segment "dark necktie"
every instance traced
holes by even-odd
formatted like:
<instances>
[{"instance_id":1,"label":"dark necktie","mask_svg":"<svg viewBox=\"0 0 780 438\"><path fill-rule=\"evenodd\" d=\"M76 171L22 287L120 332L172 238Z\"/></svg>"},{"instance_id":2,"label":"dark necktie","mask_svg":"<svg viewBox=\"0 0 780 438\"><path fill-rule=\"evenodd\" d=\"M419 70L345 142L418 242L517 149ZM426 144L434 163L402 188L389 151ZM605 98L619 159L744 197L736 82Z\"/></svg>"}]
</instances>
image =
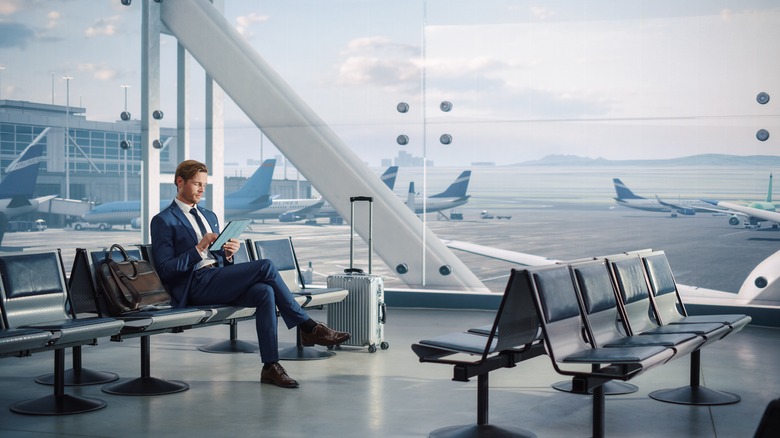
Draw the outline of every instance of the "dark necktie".
<instances>
[{"instance_id":1,"label":"dark necktie","mask_svg":"<svg viewBox=\"0 0 780 438\"><path fill-rule=\"evenodd\" d=\"M206 232L206 230L205 226L198 213L196 208L193 207L189 212L194 216L198 225L199 229L201 233L201 237L205 236Z\"/></svg>"}]
</instances>

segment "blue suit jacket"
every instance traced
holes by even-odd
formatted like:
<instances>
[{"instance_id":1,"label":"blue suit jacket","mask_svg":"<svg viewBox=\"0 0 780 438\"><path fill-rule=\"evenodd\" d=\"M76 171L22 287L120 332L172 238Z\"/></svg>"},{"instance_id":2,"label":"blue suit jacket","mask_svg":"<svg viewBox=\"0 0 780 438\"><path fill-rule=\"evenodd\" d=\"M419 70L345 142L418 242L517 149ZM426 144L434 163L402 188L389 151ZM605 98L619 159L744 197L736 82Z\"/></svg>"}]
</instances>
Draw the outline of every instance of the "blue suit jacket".
<instances>
[{"instance_id":1,"label":"blue suit jacket","mask_svg":"<svg viewBox=\"0 0 780 438\"><path fill-rule=\"evenodd\" d=\"M203 259L196 248L198 241L196 234L188 219L174 200L168 207L153 217L151 223L152 253L155 264L155 268L162 281L168 288L175 306L181 307L188 306L189 286L195 271L195 266ZM213 212L197 205L198 209L206 219L212 232L218 233L220 228L217 217ZM220 250L212 253L215 257L219 266L225 266L224 252Z\"/></svg>"}]
</instances>

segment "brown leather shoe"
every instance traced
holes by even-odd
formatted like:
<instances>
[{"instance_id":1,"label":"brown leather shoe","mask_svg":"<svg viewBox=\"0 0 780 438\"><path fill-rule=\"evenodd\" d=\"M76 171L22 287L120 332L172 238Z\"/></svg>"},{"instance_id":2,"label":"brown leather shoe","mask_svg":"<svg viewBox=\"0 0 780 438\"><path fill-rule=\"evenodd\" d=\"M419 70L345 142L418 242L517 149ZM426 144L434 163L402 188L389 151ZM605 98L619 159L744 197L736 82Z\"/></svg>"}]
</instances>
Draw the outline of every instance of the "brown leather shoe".
<instances>
[{"instance_id":1,"label":"brown leather shoe","mask_svg":"<svg viewBox=\"0 0 780 438\"><path fill-rule=\"evenodd\" d=\"M350 334L346 332L342 332L331 329L322 323L318 323L312 332L312 333L301 332L301 341L304 346L312 346L316 344L323 346L332 346L340 344L350 339Z\"/></svg>"},{"instance_id":2,"label":"brown leather shoe","mask_svg":"<svg viewBox=\"0 0 780 438\"><path fill-rule=\"evenodd\" d=\"M284 388L297 388L299 385L297 381L288 376L284 368L277 362L272 364L268 368L264 368L261 372L261 383L269 383Z\"/></svg>"}]
</instances>

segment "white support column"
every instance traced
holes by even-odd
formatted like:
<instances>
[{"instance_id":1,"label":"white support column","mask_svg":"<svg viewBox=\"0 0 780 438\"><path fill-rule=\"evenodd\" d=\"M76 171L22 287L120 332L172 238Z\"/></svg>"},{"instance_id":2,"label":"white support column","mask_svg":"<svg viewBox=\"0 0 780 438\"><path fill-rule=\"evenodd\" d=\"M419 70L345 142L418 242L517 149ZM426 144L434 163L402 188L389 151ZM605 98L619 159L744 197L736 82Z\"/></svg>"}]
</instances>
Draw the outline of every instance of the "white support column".
<instances>
[{"instance_id":1,"label":"white support column","mask_svg":"<svg viewBox=\"0 0 780 438\"><path fill-rule=\"evenodd\" d=\"M159 121L152 116L153 112L160 109L160 38L161 32L160 9L160 3L152 0L143 0L142 7L142 26L141 121L142 190L141 207L142 243L150 243L150 220L160 209L160 158L159 151L152 144L160 139Z\"/></svg>"},{"instance_id":2,"label":"white support column","mask_svg":"<svg viewBox=\"0 0 780 438\"><path fill-rule=\"evenodd\" d=\"M224 92L207 72L205 87L206 91L205 106L206 137L205 141L206 163L209 169L209 184L206 191L206 201L208 208L215 212L222 224L226 222L224 204L225 193L224 186L225 175L224 167ZM216 10L224 15L224 0L210 0Z\"/></svg>"},{"instance_id":3,"label":"white support column","mask_svg":"<svg viewBox=\"0 0 780 438\"><path fill-rule=\"evenodd\" d=\"M185 48L179 43L177 43L177 135L176 160L179 162L190 156L190 137L189 114L189 71L190 57Z\"/></svg>"}]
</instances>

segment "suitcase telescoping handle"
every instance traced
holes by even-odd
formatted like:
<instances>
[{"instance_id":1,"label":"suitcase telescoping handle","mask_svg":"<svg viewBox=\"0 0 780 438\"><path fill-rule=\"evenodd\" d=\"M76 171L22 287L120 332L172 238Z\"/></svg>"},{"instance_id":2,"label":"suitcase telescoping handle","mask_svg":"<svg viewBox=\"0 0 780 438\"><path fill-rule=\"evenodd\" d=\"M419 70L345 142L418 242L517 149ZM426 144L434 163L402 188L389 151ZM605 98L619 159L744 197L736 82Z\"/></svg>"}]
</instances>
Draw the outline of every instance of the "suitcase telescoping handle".
<instances>
[{"instance_id":1,"label":"suitcase telescoping handle","mask_svg":"<svg viewBox=\"0 0 780 438\"><path fill-rule=\"evenodd\" d=\"M373 198L369 196L355 196L350 198L351 211L350 224L350 265L349 269L345 269L345 273L363 273L362 269L354 268L354 208L355 202L368 202L369 208L368 249L368 273L371 274L372 270L372 254L373 250L372 245Z\"/></svg>"}]
</instances>

